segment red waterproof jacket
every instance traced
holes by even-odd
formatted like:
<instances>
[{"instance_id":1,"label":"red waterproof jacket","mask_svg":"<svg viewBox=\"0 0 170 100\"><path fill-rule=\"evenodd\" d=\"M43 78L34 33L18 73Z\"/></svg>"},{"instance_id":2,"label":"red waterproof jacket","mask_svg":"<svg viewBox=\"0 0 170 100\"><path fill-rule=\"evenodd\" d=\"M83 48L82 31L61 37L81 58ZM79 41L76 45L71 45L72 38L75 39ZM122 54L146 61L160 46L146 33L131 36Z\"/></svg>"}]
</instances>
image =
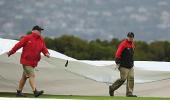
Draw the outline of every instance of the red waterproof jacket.
<instances>
[{"instance_id":1,"label":"red waterproof jacket","mask_svg":"<svg viewBox=\"0 0 170 100\"><path fill-rule=\"evenodd\" d=\"M43 38L35 33L32 32L32 34L30 34L26 36L25 36L14 46L10 52L12 54L13 54L19 49L22 47L23 47L23 48L20 61L21 64L30 66L35 67L36 67L41 58L41 52L45 55L49 53L47 49L44 41Z\"/></svg>"},{"instance_id":2,"label":"red waterproof jacket","mask_svg":"<svg viewBox=\"0 0 170 100\"><path fill-rule=\"evenodd\" d=\"M120 43L120 44L118 48L115 56L116 60L115 60L117 64L120 64L120 66L128 68L132 68L134 65L134 59L133 58L134 54L134 50L135 46L133 42L129 41L126 39L124 40Z\"/></svg>"}]
</instances>

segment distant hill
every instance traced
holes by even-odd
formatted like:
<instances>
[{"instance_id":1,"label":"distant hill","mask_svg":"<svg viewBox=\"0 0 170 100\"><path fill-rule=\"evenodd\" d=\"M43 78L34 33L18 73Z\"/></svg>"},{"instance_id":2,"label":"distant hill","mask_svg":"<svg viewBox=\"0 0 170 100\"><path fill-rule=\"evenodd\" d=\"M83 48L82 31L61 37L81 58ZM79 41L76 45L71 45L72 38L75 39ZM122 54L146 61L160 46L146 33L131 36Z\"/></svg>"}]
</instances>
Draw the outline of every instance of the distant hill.
<instances>
[{"instance_id":1,"label":"distant hill","mask_svg":"<svg viewBox=\"0 0 170 100\"><path fill-rule=\"evenodd\" d=\"M90 40L98 38L105 39L109 40L113 38L123 38L127 35L125 33L132 30L135 34L137 40L149 41L160 40L170 40L170 0L0 0L0 37L7 38L18 38L18 36L22 35L31 29L33 25L38 24L44 27L46 29L43 33L45 36L56 37L60 36L64 34L72 34L82 38Z\"/></svg>"}]
</instances>

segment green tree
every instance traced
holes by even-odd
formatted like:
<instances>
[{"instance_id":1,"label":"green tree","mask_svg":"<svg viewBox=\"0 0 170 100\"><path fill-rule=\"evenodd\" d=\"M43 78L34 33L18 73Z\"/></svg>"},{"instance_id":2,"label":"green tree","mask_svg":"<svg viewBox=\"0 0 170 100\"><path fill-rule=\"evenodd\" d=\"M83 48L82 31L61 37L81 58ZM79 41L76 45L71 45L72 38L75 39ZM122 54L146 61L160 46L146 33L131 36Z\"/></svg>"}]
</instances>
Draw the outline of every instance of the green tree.
<instances>
[{"instance_id":1,"label":"green tree","mask_svg":"<svg viewBox=\"0 0 170 100\"><path fill-rule=\"evenodd\" d=\"M165 49L164 51L164 44L163 46L164 43L160 41L154 41L156 42L152 42L150 45L150 47L149 47L151 52L149 52L153 55L151 55L151 59L155 61L163 61L165 56L165 51L164 53Z\"/></svg>"},{"instance_id":2,"label":"green tree","mask_svg":"<svg viewBox=\"0 0 170 100\"><path fill-rule=\"evenodd\" d=\"M113 60L115 56L116 51L121 40L114 38L110 41L104 40L103 41L99 39L94 40L90 41L83 40L77 37L68 35L63 35L63 36L56 38L50 38L46 37L45 40L46 44L48 48L56 51L67 55L74 58L79 59L99 60ZM170 42L166 41L155 41L149 44L147 42L141 41L135 41L136 46L135 49L135 57L134 55L135 60L146 60L165 61L170 61L170 52L169 54L170 48Z\"/></svg>"},{"instance_id":3,"label":"green tree","mask_svg":"<svg viewBox=\"0 0 170 100\"><path fill-rule=\"evenodd\" d=\"M135 46L135 52L134 59L137 60L149 60L151 55L150 53L149 46L146 42L140 41L135 42L136 45Z\"/></svg>"}]
</instances>

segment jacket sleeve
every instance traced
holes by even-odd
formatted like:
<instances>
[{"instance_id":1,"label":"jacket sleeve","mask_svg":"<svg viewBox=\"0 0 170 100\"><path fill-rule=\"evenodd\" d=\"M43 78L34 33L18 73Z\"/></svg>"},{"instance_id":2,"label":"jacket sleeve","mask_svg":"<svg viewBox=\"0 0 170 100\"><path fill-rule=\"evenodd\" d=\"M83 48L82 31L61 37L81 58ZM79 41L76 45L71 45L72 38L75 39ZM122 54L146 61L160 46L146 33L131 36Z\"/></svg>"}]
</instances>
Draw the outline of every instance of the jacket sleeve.
<instances>
[{"instance_id":1,"label":"jacket sleeve","mask_svg":"<svg viewBox=\"0 0 170 100\"><path fill-rule=\"evenodd\" d=\"M43 45L42 52L44 55L49 54L49 52L45 44L44 39L43 41Z\"/></svg>"},{"instance_id":2,"label":"jacket sleeve","mask_svg":"<svg viewBox=\"0 0 170 100\"><path fill-rule=\"evenodd\" d=\"M10 51L10 54L13 54L19 49L25 45L26 45L27 41L28 43L28 39L29 38L25 37L23 38L16 44L15 45Z\"/></svg>"},{"instance_id":3,"label":"jacket sleeve","mask_svg":"<svg viewBox=\"0 0 170 100\"><path fill-rule=\"evenodd\" d=\"M123 41L119 46L116 52L115 57L116 58L121 59L121 55L123 51L125 48Z\"/></svg>"},{"instance_id":4,"label":"jacket sleeve","mask_svg":"<svg viewBox=\"0 0 170 100\"><path fill-rule=\"evenodd\" d=\"M115 58L115 62L118 66L121 62L121 55L125 47L123 41L119 46L116 53Z\"/></svg>"}]
</instances>

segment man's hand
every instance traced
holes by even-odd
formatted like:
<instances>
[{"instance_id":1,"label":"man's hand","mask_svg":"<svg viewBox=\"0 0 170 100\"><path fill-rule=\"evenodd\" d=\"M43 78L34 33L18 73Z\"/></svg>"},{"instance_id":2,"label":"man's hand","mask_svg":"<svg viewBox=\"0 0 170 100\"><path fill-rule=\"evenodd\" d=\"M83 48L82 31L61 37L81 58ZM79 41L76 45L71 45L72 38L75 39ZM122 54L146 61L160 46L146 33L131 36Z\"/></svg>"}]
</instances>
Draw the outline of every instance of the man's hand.
<instances>
[{"instance_id":1,"label":"man's hand","mask_svg":"<svg viewBox=\"0 0 170 100\"><path fill-rule=\"evenodd\" d=\"M120 61L121 62L120 58L115 58L115 63L118 65L120 65Z\"/></svg>"},{"instance_id":2,"label":"man's hand","mask_svg":"<svg viewBox=\"0 0 170 100\"><path fill-rule=\"evenodd\" d=\"M10 50L9 52L5 53L8 55L9 58L12 54Z\"/></svg>"},{"instance_id":3,"label":"man's hand","mask_svg":"<svg viewBox=\"0 0 170 100\"><path fill-rule=\"evenodd\" d=\"M50 54L48 53L44 55L47 57L50 58Z\"/></svg>"},{"instance_id":4,"label":"man's hand","mask_svg":"<svg viewBox=\"0 0 170 100\"><path fill-rule=\"evenodd\" d=\"M116 67L115 70L118 69L119 69L121 60L119 59L121 58L115 58Z\"/></svg>"}]
</instances>

